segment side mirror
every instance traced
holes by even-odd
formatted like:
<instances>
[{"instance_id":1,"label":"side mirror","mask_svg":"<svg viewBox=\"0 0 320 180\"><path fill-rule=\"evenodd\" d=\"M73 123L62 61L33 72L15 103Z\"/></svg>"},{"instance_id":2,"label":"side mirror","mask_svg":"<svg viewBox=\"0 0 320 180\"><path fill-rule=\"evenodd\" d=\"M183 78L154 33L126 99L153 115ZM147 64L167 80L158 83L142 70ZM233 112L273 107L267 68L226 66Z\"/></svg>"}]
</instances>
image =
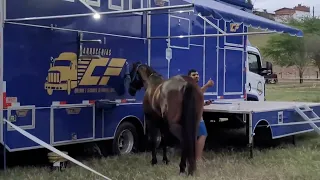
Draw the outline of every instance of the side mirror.
<instances>
[{"instance_id":1,"label":"side mirror","mask_svg":"<svg viewBox=\"0 0 320 180\"><path fill-rule=\"evenodd\" d=\"M266 61L266 70L270 70L272 72L273 69L272 64L271 62Z\"/></svg>"}]
</instances>

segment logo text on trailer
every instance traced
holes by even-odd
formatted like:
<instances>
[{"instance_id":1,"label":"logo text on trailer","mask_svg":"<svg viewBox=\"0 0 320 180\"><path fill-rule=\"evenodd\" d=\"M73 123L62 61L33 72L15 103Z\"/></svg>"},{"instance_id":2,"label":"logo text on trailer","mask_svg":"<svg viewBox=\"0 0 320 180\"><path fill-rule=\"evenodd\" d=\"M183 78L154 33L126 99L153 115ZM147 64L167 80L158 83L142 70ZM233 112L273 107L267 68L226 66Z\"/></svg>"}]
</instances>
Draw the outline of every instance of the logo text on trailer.
<instances>
[{"instance_id":1,"label":"logo text on trailer","mask_svg":"<svg viewBox=\"0 0 320 180\"><path fill-rule=\"evenodd\" d=\"M240 25L237 23L230 23L230 32L236 32L238 30Z\"/></svg>"},{"instance_id":2,"label":"logo text on trailer","mask_svg":"<svg viewBox=\"0 0 320 180\"><path fill-rule=\"evenodd\" d=\"M61 53L58 57L54 59L50 66L45 84L45 88L48 94L52 95L54 91L67 91L68 95L70 95L72 90L76 93L102 93L115 92L114 88L105 87L109 81L112 76L119 76L121 72L126 61L127 60L122 58L118 58L100 57L101 54L108 56L112 54L110 49L88 48L83 51L85 55L79 59L78 59L76 54L72 52L65 52Z\"/></svg>"}]
</instances>

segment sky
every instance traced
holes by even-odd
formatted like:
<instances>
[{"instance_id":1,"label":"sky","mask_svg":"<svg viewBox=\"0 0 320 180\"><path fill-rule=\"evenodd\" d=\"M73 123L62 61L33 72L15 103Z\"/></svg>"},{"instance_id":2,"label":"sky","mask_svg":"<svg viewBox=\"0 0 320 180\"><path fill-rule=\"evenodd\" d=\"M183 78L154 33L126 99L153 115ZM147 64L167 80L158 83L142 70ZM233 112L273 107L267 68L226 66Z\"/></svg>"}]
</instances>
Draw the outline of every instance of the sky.
<instances>
[{"instance_id":1,"label":"sky","mask_svg":"<svg viewBox=\"0 0 320 180\"><path fill-rule=\"evenodd\" d=\"M254 4L254 8L263 9L267 9L268 12L273 12L278 9L285 7L292 8L297 5L300 4L307 6L309 6L312 14L312 9L313 5L315 9L315 14L316 16L320 16L320 0L252 0L253 4Z\"/></svg>"}]
</instances>

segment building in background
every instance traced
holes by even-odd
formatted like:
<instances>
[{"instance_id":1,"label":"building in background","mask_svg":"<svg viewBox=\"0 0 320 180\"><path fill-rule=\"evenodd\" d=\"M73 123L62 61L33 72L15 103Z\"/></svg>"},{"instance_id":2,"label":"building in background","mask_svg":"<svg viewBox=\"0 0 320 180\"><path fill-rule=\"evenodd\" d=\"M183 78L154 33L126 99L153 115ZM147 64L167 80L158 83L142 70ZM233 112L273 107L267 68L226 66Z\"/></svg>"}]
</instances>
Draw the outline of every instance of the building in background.
<instances>
[{"instance_id":1,"label":"building in background","mask_svg":"<svg viewBox=\"0 0 320 180\"><path fill-rule=\"evenodd\" d=\"M279 9L275 11L275 21L280 22L285 22L291 19L295 19L298 20L304 17L306 17L311 16L310 9L311 8L300 4L297 5L299 6L295 6L294 8L286 8L286 7Z\"/></svg>"}]
</instances>

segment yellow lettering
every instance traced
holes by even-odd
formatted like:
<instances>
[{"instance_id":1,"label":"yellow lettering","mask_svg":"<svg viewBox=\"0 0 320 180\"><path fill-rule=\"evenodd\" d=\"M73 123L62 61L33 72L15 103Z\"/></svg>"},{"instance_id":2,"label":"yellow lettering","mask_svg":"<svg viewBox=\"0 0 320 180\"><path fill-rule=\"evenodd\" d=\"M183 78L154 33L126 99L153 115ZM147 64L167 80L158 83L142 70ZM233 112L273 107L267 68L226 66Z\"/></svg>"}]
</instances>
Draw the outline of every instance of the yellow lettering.
<instances>
[{"instance_id":1,"label":"yellow lettering","mask_svg":"<svg viewBox=\"0 0 320 180\"><path fill-rule=\"evenodd\" d=\"M118 58L112 58L109 64L109 66L116 67L121 67L121 69L124 65L126 61L126 59Z\"/></svg>"},{"instance_id":2,"label":"yellow lettering","mask_svg":"<svg viewBox=\"0 0 320 180\"><path fill-rule=\"evenodd\" d=\"M104 75L115 76L119 76L121 72L122 68L118 68L108 67L105 72Z\"/></svg>"},{"instance_id":3,"label":"yellow lettering","mask_svg":"<svg viewBox=\"0 0 320 180\"><path fill-rule=\"evenodd\" d=\"M98 89L96 88L88 88L87 91L89 93L94 93L98 92Z\"/></svg>"},{"instance_id":4,"label":"yellow lettering","mask_svg":"<svg viewBox=\"0 0 320 180\"><path fill-rule=\"evenodd\" d=\"M107 85L108 81L109 81L110 77L102 77L99 83L99 85Z\"/></svg>"},{"instance_id":5,"label":"yellow lettering","mask_svg":"<svg viewBox=\"0 0 320 180\"><path fill-rule=\"evenodd\" d=\"M100 78L100 76L92 76L92 74L95 68L99 66L106 66L109 60L108 58L101 58L99 59L93 59L89 65L79 84L80 85L97 85Z\"/></svg>"}]
</instances>

